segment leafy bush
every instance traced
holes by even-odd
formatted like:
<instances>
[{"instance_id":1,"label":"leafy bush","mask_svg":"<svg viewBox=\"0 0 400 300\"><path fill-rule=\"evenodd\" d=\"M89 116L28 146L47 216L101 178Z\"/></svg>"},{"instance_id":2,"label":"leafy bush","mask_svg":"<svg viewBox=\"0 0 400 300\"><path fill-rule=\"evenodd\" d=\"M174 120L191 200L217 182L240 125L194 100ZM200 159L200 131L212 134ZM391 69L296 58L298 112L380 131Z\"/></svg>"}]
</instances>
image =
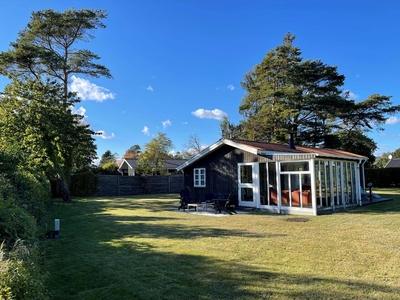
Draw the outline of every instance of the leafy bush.
<instances>
[{"instance_id":1,"label":"leafy bush","mask_svg":"<svg viewBox=\"0 0 400 300\"><path fill-rule=\"evenodd\" d=\"M94 194L98 180L97 176L92 172L83 172L85 173L74 174L71 178L71 186L70 191L72 195L82 197L86 196L90 196Z\"/></svg>"},{"instance_id":2,"label":"leafy bush","mask_svg":"<svg viewBox=\"0 0 400 300\"><path fill-rule=\"evenodd\" d=\"M6 200L9 198L13 198L14 204L27 210L38 221L43 217L47 205L50 204L50 186L49 182L43 174L31 168L27 167L22 155L13 151L0 151L0 199Z\"/></svg>"},{"instance_id":3,"label":"leafy bush","mask_svg":"<svg viewBox=\"0 0 400 300\"><path fill-rule=\"evenodd\" d=\"M5 300L6 299L48 299L47 289L44 284L44 277L45 277L40 268L40 255L37 246L34 244L27 246L20 240L18 240L13 247L12 251L8 252L1 248L0 251L0 257L4 257L0 262L0 298Z\"/></svg>"},{"instance_id":4,"label":"leafy bush","mask_svg":"<svg viewBox=\"0 0 400 300\"><path fill-rule=\"evenodd\" d=\"M366 183L370 182L373 183L374 188L375 187L385 187L400 186L400 168L380 168L376 169L365 169L365 173Z\"/></svg>"},{"instance_id":5,"label":"leafy bush","mask_svg":"<svg viewBox=\"0 0 400 300\"><path fill-rule=\"evenodd\" d=\"M47 206L50 202L50 186L44 175L27 166L22 153L14 149L5 151L0 149L0 234L1 238L0 259L0 299L47 299L43 277L41 273L40 256L38 249L38 223L43 217Z\"/></svg>"},{"instance_id":6,"label":"leafy bush","mask_svg":"<svg viewBox=\"0 0 400 300\"><path fill-rule=\"evenodd\" d=\"M36 220L40 220L43 216L46 210L46 208L50 203L50 184L48 180L43 175L35 174L26 170L18 170L14 175L14 186L16 190L17 198L16 199L17 204L25 209L34 216Z\"/></svg>"},{"instance_id":7,"label":"leafy bush","mask_svg":"<svg viewBox=\"0 0 400 300\"><path fill-rule=\"evenodd\" d=\"M4 240L7 245L9 245L19 239L35 239L37 236L37 227L36 222L33 216L27 212L24 208L13 205L11 201L7 200L0 203L0 235Z\"/></svg>"}]
</instances>

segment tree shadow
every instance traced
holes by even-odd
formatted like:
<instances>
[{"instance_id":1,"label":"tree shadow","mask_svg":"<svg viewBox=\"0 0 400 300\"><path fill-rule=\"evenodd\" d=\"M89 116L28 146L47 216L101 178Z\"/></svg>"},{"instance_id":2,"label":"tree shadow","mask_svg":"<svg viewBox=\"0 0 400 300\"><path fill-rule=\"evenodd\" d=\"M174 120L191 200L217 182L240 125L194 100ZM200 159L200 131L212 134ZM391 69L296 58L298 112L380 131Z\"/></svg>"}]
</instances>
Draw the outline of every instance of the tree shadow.
<instances>
[{"instance_id":1,"label":"tree shadow","mask_svg":"<svg viewBox=\"0 0 400 300\"><path fill-rule=\"evenodd\" d=\"M191 239L232 237L245 240L251 244L261 238L278 239L284 235L255 233L242 230L196 225L187 226L191 220L159 215L139 216L133 215L122 216L106 213L111 203L99 201L89 201L60 207L63 213L64 226L61 231L61 238L47 241L50 249L47 268L49 275L48 285L55 299L248 299L343 299L366 298L372 293L380 298L396 299L400 293L398 285L371 284L358 280L344 280L328 277L315 277L308 274L293 274L267 261L262 266L233 258L221 259L207 255L206 248L203 255L190 251ZM179 252L168 252L168 244L161 248L145 241L148 239L168 240L172 244L176 239L187 240L186 247ZM131 209L143 209L143 205L138 202L130 205ZM221 246L221 253L232 253ZM122 203L111 205L117 209ZM121 280L121 274L126 274Z\"/></svg>"}]
</instances>

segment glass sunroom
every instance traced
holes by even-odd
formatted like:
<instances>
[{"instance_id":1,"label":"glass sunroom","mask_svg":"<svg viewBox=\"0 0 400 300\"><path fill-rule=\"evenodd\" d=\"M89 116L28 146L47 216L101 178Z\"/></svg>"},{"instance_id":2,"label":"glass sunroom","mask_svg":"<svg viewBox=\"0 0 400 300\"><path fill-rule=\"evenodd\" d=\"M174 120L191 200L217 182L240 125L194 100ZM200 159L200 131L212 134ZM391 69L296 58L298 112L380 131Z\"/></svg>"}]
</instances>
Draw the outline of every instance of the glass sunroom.
<instances>
[{"instance_id":1,"label":"glass sunroom","mask_svg":"<svg viewBox=\"0 0 400 300\"><path fill-rule=\"evenodd\" d=\"M183 170L185 175L184 185L191 188L195 197L202 199L207 193L224 193L233 194L235 203L240 207L257 208L275 213L290 214L317 215L327 211L334 211L362 204L361 199L361 192L365 188L363 167L368 158L364 156L342 150L310 147L223 138L208 147L185 163L178 167L178 171Z\"/></svg>"},{"instance_id":2,"label":"glass sunroom","mask_svg":"<svg viewBox=\"0 0 400 300\"><path fill-rule=\"evenodd\" d=\"M279 213L295 213L315 215L324 211L343 209L360 204L361 198L361 177L364 171L359 169L362 164L359 160L347 160L315 158L300 160L286 159L252 164L247 163L239 164L238 176L239 186L239 205L250 206L253 200L256 207ZM249 186L250 182L254 186Z\"/></svg>"}]
</instances>

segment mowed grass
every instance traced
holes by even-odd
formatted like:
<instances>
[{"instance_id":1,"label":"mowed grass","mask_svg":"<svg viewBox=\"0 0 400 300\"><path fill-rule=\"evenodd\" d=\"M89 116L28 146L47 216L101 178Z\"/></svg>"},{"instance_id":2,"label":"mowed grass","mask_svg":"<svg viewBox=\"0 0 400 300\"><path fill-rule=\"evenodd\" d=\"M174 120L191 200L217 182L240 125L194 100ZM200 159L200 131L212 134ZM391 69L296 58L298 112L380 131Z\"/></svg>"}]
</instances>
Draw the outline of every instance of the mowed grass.
<instances>
[{"instance_id":1,"label":"mowed grass","mask_svg":"<svg viewBox=\"0 0 400 300\"><path fill-rule=\"evenodd\" d=\"M46 253L45 267L49 274L47 283L53 299L400 299L400 189L383 189L376 192L386 197L393 197L394 201L368 206L333 214L307 218L309 222L288 222L292 216L261 213L241 214L223 217L205 216L172 211L177 208L178 195L147 195L124 197L76 199L71 205L57 202L53 205L49 219L60 218L61 238L45 241Z\"/></svg>"}]
</instances>

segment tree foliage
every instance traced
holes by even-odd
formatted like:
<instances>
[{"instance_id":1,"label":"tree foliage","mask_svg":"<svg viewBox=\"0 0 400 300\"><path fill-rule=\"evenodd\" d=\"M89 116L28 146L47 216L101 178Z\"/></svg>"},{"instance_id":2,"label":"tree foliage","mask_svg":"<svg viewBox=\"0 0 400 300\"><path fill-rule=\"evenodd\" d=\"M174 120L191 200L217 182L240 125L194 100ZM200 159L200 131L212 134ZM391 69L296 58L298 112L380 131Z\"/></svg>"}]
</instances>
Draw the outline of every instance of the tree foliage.
<instances>
[{"instance_id":1,"label":"tree foliage","mask_svg":"<svg viewBox=\"0 0 400 300\"><path fill-rule=\"evenodd\" d=\"M245 74L242 87L246 92L238 108L244 119L237 125L231 124L227 118L223 119L220 125L222 137L227 137L272 142L287 142L290 135L294 138L296 144L318 147L329 147L351 151L368 156L373 160L373 152L376 148L376 143L365 135L374 128L381 130L381 126L390 115L400 111L400 105L394 107L390 100L390 96L375 94L360 102L349 99L349 92L343 91L345 77L337 72L337 66L330 66L319 60L302 60L300 48L293 46L294 36L289 33L283 38L283 44L268 52L260 64L256 65L252 70Z\"/></svg>"},{"instance_id":2,"label":"tree foliage","mask_svg":"<svg viewBox=\"0 0 400 300\"><path fill-rule=\"evenodd\" d=\"M149 175L165 174L167 172L164 161L169 158L169 153L172 149L173 145L172 141L168 138L166 134L162 133L158 133L157 137L153 138L150 142L145 145L145 150L141 154L138 160L138 166L137 171L142 174Z\"/></svg>"},{"instance_id":3,"label":"tree foliage","mask_svg":"<svg viewBox=\"0 0 400 300\"><path fill-rule=\"evenodd\" d=\"M124 155L124 158L138 158L141 152L141 149L139 145L137 144L136 144L127 149Z\"/></svg>"},{"instance_id":4,"label":"tree foliage","mask_svg":"<svg viewBox=\"0 0 400 300\"><path fill-rule=\"evenodd\" d=\"M80 74L91 77L105 76L109 78L113 77L105 66L94 62L101 58L96 54L86 49L79 49L75 47L78 42L86 42L95 37L91 34L95 29L102 28L106 28L102 20L108 16L104 10L82 9L80 10L70 9L63 12L59 12L48 9L31 13L31 19L26 28L19 32L19 37L16 42L10 43L11 49L5 52L0 53L0 73L11 78L34 78L37 80L43 80L43 78L51 78L59 80L63 84L64 90L64 96L67 97L68 91L68 80L74 74Z\"/></svg>"},{"instance_id":5,"label":"tree foliage","mask_svg":"<svg viewBox=\"0 0 400 300\"><path fill-rule=\"evenodd\" d=\"M300 58L301 53L299 48L293 46L294 36L289 33L283 38L283 44L268 52L262 62L244 76L244 80L241 84L246 93L239 108L239 112L244 116L243 130L248 139L277 142L287 142L289 134L294 134L297 144L306 143L319 144L326 131L326 121L333 106L342 103L340 87L344 84L344 76L339 74L336 67L331 67L318 60L312 61L308 60L304 61Z\"/></svg>"},{"instance_id":6,"label":"tree foliage","mask_svg":"<svg viewBox=\"0 0 400 300\"><path fill-rule=\"evenodd\" d=\"M117 155L116 153L112 154L110 150L107 150L101 157L99 164L100 169L101 168L105 165L110 163L116 165Z\"/></svg>"},{"instance_id":7,"label":"tree foliage","mask_svg":"<svg viewBox=\"0 0 400 300\"><path fill-rule=\"evenodd\" d=\"M380 156L377 157L373 167L378 168L384 168L390 160L389 156L390 157L393 159L396 158L400 158L400 147L393 152L385 152Z\"/></svg>"},{"instance_id":8,"label":"tree foliage","mask_svg":"<svg viewBox=\"0 0 400 300\"><path fill-rule=\"evenodd\" d=\"M85 170L95 157L95 147L93 143L92 132L88 126L82 124L79 116L71 114L71 106L78 102L77 98L68 91L69 78L75 74L93 77L105 76L111 78L111 74L107 68L95 62L101 57L89 50L76 48L77 44L81 42L87 42L94 37L92 32L99 28L106 28L102 20L108 16L104 10L83 9L79 10L70 9L63 12L59 12L48 9L31 13L31 20L24 29L20 31L17 41L10 43L11 49L0 53L0 74L10 78L12 83L5 92L8 98L8 104L3 104L3 113L7 113L4 109L6 105L14 109L9 111L8 119L2 122L3 128L7 128L6 124L15 124L7 132L11 134L15 133L15 137L2 135L3 140L17 142L22 135L21 141L22 147L28 150L32 157L32 162L50 166L63 181L62 189L65 201L69 201L68 185L69 177L73 168ZM33 125L26 125L20 126L26 131L24 135L13 120L24 122L31 121ZM20 116L11 112L23 110L24 114ZM46 102L40 101L39 93L45 97ZM61 85L56 86L55 80ZM39 124L45 119L44 125ZM18 107L24 101L24 106ZM38 104L32 103L38 100ZM24 100L19 101L19 97Z\"/></svg>"},{"instance_id":9,"label":"tree foliage","mask_svg":"<svg viewBox=\"0 0 400 300\"><path fill-rule=\"evenodd\" d=\"M0 99L0 140L3 145L17 146L30 156L28 163L39 167L51 178L57 177L64 182L69 182L69 177L73 170L81 169L89 165L96 155L96 148L93 137L94 133L87 124L82 123L82 116L72 113L71 107L80 100L74 94L69 93L67 99L64 99L62 86L54 81L47 81L45 85L41 81L31 80L24 82L15 80L6 87Z\"/></svg>"},{"instance_id":10,"label":"tree foliage","mask_svg":"<svg viewBox=\"0 0 400 300\"><path fill-rule=\"evenodd\" d=\"M43 173L36 169L29 167L27 163L28 157L17 147L4 149L5 144L1 144L0 149L0 252L0 299L47 299L48 295L44 283L44 274L41 269L42 259L39 254L38 237L39 233L38 226L45 212L45 208L50 204L50 185Z\"/></svg>"}]
</instances>

